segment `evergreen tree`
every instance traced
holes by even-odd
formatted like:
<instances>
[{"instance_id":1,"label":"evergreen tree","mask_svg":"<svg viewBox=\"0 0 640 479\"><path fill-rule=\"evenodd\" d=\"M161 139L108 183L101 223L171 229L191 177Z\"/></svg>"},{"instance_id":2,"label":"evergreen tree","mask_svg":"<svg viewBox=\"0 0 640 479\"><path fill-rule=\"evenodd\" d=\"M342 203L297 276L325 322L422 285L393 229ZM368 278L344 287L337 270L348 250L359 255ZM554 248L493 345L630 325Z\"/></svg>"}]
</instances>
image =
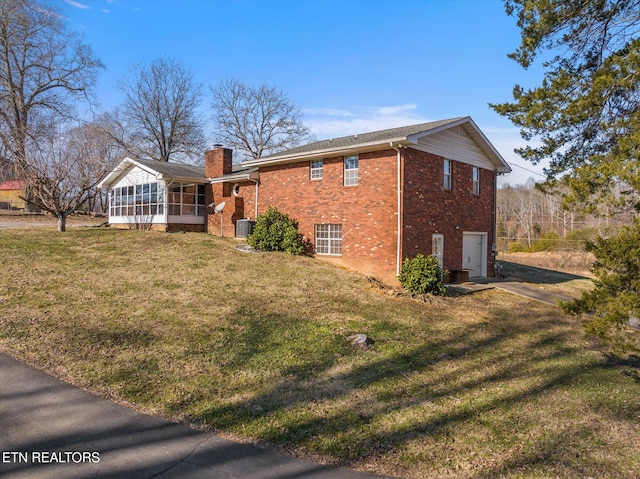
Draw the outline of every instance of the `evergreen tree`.
<instances>
[{"instance_id":1,"label":"evergreen tree","mask_svg":"<svg viewBox=\"0 0 640 479\"><path fill-rule=\"evenodd\" d=\"M545 73L540 85L529 90L517 85L513 89L514 101L490 106L518 126L524 140L537 139L537 146L527 146L516 151L525 159L535 164L546 158L551 164L545 171L547 179L542 187L549 189L562 183L568 187L564 200L564 205L587 212L600 212L603 205L633 212L637 217L640 208L640 0L506 0L506 9L508 14L516 17L521 31L521 45L510 57L526 69L541 58ZM595 290L565 309L577 313L591 313L588 330L604 337L615 331L619 332L638 313L636 305L640 304L637 248L630 247L634 238L640 238L640 222L635 221L615 237L596 241L590 247L596 257L595 271L597 278Z\"/></svg>"}]
</instances>

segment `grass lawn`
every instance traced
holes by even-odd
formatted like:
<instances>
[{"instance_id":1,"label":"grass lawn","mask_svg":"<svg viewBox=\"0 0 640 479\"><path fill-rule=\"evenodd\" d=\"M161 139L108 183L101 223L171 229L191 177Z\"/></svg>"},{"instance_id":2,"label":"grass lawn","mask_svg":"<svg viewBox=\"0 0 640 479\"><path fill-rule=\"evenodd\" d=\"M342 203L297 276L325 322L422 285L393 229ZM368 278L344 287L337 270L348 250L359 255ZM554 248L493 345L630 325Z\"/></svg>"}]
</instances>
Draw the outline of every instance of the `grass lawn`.
<instances>
[{"instance_id":1,"label":"grass lawn","mask_svg":"<svg viewBox=\"0 0 640 479\"><path fill-rule=\"evenodd\" d=\"M584 336L579 320L563 315L557 308L494 290L428 304L385 295L361 277L318 260L278 254L249 254L234 250L234 242L202 234L176 234L73 227L65 234L42 228L0 230L0 349L77 385L148 412L209 427L220 434L322 462L402 477L455 478L636 478L640 469L640 384L638 357L621 358L601 352L595 343ZM365 333L376 341L369 351L352 350L344 338L355 333Z\"/></svg>"}]
</instances>

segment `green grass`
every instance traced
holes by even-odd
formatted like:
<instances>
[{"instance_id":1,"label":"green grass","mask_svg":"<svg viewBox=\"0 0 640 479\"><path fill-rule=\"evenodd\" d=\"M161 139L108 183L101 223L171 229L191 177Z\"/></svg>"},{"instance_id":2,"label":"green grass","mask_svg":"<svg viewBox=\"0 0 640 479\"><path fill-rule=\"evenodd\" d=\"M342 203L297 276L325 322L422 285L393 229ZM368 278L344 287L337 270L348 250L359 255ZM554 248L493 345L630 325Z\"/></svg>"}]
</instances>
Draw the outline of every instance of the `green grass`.
<instances>
[{"instance_id":1,"label":"green grass","mask_svg":"<svg viewBox=\"0 0 640 479\"><path fill-rule=\"evenodd\" d=\"M370 286L364 278L314 259L275 253L254 255L235 251L233 242L201 234L182 234L79 228L60 234L45 228L0 231L2 274L0 281L0 349L89 390L155 414L202 424L224 435L323 462L403 477L458 478L634 477L640 465L640 382L638 357L621 358L603 353L583 334L581 324L558 309L494 290L461 297L448 297L430 306L405 298L392 298ZM355 333L365 333L376 341L367 352L351 349L345 338Z\"/></svg>"}]
</instances>

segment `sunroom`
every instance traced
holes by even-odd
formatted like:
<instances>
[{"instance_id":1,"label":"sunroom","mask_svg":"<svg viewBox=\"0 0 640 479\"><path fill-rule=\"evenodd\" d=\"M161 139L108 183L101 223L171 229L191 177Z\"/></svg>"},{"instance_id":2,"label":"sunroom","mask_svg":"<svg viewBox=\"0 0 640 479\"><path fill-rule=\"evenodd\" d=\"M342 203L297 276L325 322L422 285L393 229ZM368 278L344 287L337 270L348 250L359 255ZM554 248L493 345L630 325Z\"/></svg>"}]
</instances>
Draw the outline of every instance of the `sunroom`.
<instances>
[{"instance_id":1,"label":"sunroom","mask_svg":"<svg viewBox=\"0 0 640 479\"><path fill-rule=\"evenodd\" d=\"M204 175L203 167L177 163L172 163L126 157L98 186L109 190L109 224L114 227L137 229L155 229L167 231L206 231L205 211L206 207L205 194L208 180Z\"/></svg>"}]
</instances>

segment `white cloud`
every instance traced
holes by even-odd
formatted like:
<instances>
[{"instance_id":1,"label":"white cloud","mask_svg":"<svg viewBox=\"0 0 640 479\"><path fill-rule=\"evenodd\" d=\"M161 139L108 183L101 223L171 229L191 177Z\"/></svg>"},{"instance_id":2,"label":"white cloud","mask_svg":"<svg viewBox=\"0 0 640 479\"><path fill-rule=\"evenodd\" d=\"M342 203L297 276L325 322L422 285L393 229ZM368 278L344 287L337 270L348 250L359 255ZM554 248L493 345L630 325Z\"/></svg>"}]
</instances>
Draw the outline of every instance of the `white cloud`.
<instances>
[{"instance_id":1,"label":"white cloud","mask_svg":"<svg viewBox=\"0 0 640 479\"><path fill-rule=\"evenodd\" d=\"M347 109L312 109L304 110L306 123L318 139L346 136L358 133L364 133L431 121L416 113L417 104L403 105L354 107Z\"/></svg>"},{"instance_id":2,"label":"white cloud","mask_svg":"<svg viewBox=\"0 0 640 479\"><path fill-rule=\"evenodd\" d=\"M65 2L66 3L76 8L83 9L90 9L91 7L87 5L81 3L74 0L64 0Z\"/></svg>"},{"instance_id":3,"label":"white cloud","mask_svg":"<svg viewBox=\"0 0 640 479\"><path fill-rule=\"evenodd\" d=\"M111 13L110 12L110 10L106 9L101 9L101 12L107 14Z\"/></svg>"}]
</instances>

